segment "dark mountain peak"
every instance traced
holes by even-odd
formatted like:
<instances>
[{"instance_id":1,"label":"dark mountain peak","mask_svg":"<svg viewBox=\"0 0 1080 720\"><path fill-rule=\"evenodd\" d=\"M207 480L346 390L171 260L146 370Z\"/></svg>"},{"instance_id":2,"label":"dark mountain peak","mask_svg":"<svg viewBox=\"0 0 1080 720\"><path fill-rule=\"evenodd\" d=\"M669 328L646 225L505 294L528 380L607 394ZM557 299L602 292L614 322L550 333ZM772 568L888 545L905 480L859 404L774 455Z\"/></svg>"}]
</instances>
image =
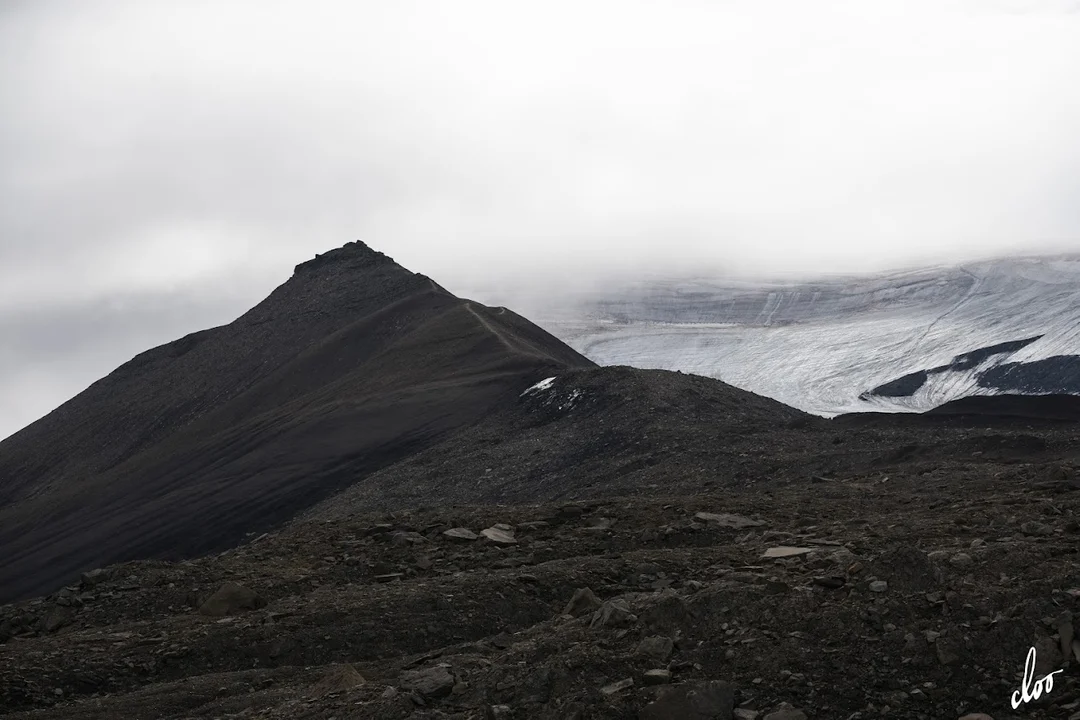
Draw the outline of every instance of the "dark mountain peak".
<instances>
[{"instance_id":1,"label":"dark mountain peak","mask_svg":"<svg viewBox=\"0 0 1080 720\"><path fill-rule=\"evenodd\" d=\"M339 267L360 269L385 264L396 264L392 258L380 252L374 250L359 239L324 253L317 253L314 259L298 264L293 271L297 274L310 271L332 265L341 266Z\"/></svg>"},{"instance_id":2,"label":"dark mountain peak","mask_svg":"<svg viewBox=\"0 0 1080 720\"><path fill-rule=\"evenodd\" d=\"M352 242L297 266L295 274L235 322L196 333L138 355L47 416L0 443L0 601L53 588L90 567L131 559L191 557L233 546L251 532L263 532L377 470L481 420L518 397L522 389L539 378L594 364L537 326L511 312L455 297L426 276L410 271L361 242Z\"/></svg>"}]
</instances>

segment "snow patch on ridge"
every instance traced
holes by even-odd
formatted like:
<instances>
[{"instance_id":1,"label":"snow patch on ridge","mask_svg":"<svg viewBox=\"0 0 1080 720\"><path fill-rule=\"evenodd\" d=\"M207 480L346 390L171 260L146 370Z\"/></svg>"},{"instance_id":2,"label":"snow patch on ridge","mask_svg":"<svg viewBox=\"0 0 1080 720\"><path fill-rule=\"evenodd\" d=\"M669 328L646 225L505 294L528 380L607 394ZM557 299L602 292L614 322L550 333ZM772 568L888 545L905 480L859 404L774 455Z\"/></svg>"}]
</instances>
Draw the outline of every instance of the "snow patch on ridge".
<instances>
[{"instance_id":1,"label":"snow patch on ridge","mask_svg":"<svg viewBox=\"0 0 1080 720\"><path fill-rule=\"evenodd\" d=\"M553 376L545 379L531 386L521 393L522 396L535 392L540 392L551 388L554 382L557 378L557 376Z\"/></svg>"}]
</instances>

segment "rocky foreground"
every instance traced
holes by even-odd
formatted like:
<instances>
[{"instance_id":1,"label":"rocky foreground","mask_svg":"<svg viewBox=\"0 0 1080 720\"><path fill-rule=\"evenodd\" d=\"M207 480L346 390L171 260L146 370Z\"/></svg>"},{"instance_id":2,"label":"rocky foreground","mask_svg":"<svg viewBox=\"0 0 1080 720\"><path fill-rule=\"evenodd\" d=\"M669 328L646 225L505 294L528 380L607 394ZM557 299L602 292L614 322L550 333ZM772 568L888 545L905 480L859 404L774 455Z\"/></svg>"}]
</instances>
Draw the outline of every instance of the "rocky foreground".
<instances>
[{"instance_id":1,"label":"rocky foreground","mask_svg":"<svg viewBox=\"0 0 1080 720\"><path fill-rule=\"evenodd\" d=\"M641 497L522 506L444 507L296 523L217 556L182 562L134 562L92 572L51 596L0 607L0 712L15 718L387 718L592 718L792 720L1080 718L1080 645L1073 619L1080 609L1080 486L1069 464L953 462L791 482L778 479L701 495ZM1055 670L1052 689L1014 711L1009 697L1022 686L1025 660L1031 647L1037 648L1036 680Z\"/></svg>"}]
</instances>

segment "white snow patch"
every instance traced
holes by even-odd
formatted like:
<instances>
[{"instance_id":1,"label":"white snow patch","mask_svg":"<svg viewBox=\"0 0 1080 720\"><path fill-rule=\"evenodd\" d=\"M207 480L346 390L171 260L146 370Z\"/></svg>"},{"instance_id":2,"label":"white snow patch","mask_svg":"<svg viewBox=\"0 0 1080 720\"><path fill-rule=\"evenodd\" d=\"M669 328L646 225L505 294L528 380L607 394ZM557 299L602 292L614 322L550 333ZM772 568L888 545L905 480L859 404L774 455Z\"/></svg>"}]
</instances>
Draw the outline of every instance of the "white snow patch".
<instances>
[{"instance_id":1,"label":"white snow patch","mask_svg":"<svg viewBox=\"0 0 1080 720\"><path fill-rule=\"evenodd\" d=\"M572 408L576 402L582 395L581 391L577 389L574 389L564 402L559 405L559 410L568 410Z\"/></svg>"},{"instance_id":2,"label":"white snow patch","mask_svg":"<svg viewBox=\"0 0 1080 720\"><path fill-rule=\"evenodd\" d=\"M528 388L520 394L522 396L534 392L539 392L551 388L557 376L553 376L545 379Z\"/></svg>"}]
</instances>

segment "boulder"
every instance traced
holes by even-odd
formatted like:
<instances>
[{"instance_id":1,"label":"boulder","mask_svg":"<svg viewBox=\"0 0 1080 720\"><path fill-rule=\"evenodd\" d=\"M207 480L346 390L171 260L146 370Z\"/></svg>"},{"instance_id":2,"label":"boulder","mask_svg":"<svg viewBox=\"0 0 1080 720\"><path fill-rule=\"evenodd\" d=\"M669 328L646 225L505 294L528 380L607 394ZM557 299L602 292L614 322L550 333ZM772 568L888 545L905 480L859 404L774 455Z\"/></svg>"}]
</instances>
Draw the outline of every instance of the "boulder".
<instances>
[{"instance_id":1,"label":"boulder","mask_svg":"<svg viewBox=\"0 0 1080 720\"><path fill-rule=\"evenodd\" d=\"M332 668L313 689L312 693L313 697L321 697L333 693L344 692L363 685L367 682L351 664L343 664Z\"/></svg>"},{"instance_id":2,"label":"boulder","mask_svg":"<svg viewBox=\"0 0 1080 720\"><path fill-rule=\"evenodd\" d=\"M671 638L660 636L652 636L643 639L637 648L636 654L654 659L662 662L667 660L671 655L674 648L674 644Z\"/></svg>"},{"instance_id":3,"label":"boulder","mask_svg":"<svg viewBox=\"0 0 1080 720\"><path fill-rule=\"evenodd\" d=\"M639 720L732 720L734 711L735 685L721 681L711 681L696 684L670 686L662 691L657 699L640 710L638 714Z\"/></svg>"},{"instance_id":4,"label":"boulder","mask_svg":"<svg viewBox=\"0 0 1080 720\"><path fill-rule=\"evenodd\" d=\"M563 615L570 615L575 617L596 611L603 605L590 588L580 588L575 590L574 594L563 611Z\"/></svg>"},{"instance_id":5,"label":"boulder","mask_svg":"<svg viewBox=\"0 0 1080 720\"><path fill-rule=\"evenodd\" d=\"M244 610L253 610L265 607L266 601L253 590L232 581L227 581L199 607L199 614L218 617L234 614Z\"/></svg>"},{"instance_id":6,"label":"boulder","mask_svg":"<svg viewBox=\"0 0 1080 720\"><path fill-rule=\"evenodd\" d=\"M448 696L452 693L455 683L454 677L445 665L438 665L431 668L403 672L400 676L400 687L407 692L415 692L425 699L436 699Z\"/></svg>"},{"instance_id":7,"label":"boulder","mask_svg":"<svg viewBox=\"0 0 1080 720\"><path fill-rule=\"evenodd\" d=\"M481 531L481 535L491 542L502 545L509 545L518 544L511 527L504 524L498 524Z\"/></svg>"}]
</instances>

